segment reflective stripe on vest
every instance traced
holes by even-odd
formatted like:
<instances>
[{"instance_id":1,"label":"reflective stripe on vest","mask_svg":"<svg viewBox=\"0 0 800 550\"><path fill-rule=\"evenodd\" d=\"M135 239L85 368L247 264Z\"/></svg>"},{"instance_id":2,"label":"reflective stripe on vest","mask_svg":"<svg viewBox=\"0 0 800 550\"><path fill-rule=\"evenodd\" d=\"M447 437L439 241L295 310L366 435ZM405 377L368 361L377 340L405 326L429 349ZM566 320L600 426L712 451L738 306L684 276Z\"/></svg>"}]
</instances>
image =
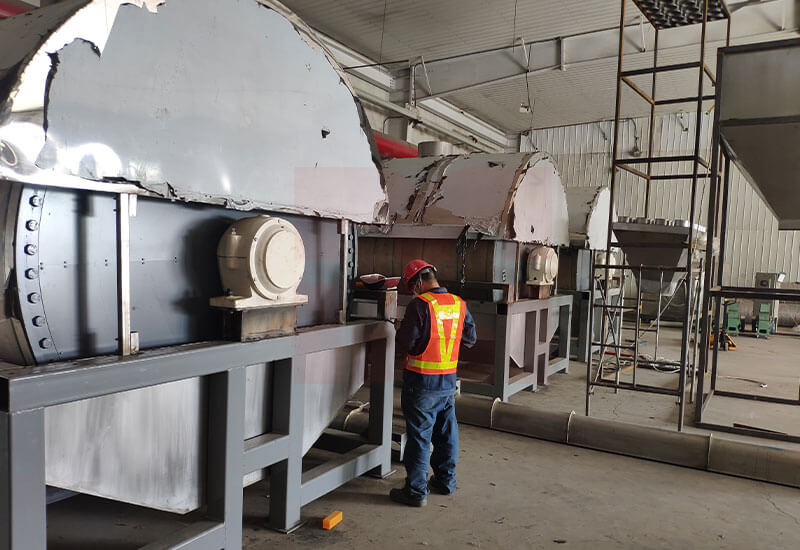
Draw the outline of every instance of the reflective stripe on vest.
<instances>
[{"instance_id":1,"label":"reflective stripe on vest","mask_svg":"<svg viewBox=\"0 0 800 550\"><path fill-rule=\"evenodd\" d=\"M460 344L465 314L465 307L463 301L456 296L448 293L439 294L431 293L426 293L418 297L428 304L431 326L431 330L429 342L422 354L414 356L408 355L406 363L406 369L423 374L450 374L456 372L459 352L459 347L456 343ZM449 330L445 331L445 324L449 320Z\"/></svg>"}]
</instances>

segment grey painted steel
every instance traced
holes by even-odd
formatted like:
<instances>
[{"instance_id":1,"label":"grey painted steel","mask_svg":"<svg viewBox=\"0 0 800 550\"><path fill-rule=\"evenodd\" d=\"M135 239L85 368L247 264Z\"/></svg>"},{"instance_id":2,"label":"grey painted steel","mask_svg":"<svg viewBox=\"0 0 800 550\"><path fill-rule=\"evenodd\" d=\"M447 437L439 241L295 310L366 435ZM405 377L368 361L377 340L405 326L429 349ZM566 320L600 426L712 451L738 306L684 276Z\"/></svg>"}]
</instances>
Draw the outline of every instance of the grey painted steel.
<instances>
[{"instance_id":1,"label":"grey painted steel","mask_svg":"<svg viewBox=\"0 0 800 550\"><path fill-rule=\"evenodd\" d=\"M591 346L591 341L602 341L598 324L594 326L594 334L590 335L592 328L589 315L591 292L559 289L559 293L573 296L572 313L572 333L573 337L577 336L572 344L571 357L578 361L585 362L589 361L591 347L591 353L598 351L600 346L596 345ZM608 295L611 306L619 303L620 288L608 288L604 291ZM618 342L622 318L615 318L614 330L615 334L607 343L611 343L615 337ZM595 315L601 314L602 310L598 306L601 298L595 294Z\"/></svg>"},{"instance_id":2,"label":"grey painted steel","mask_svg":"<svg viewBox=\"0 0 800 550\"><path fill-rule=\"evenodd\" d=\"M779 230L800 229L800 194L792 183L800 169L800 158L794 145L800 138L800 100L797 95L800 88L800 39L773 41L719 49L717 63L721 73L717 96L720 138L727 146L733 160L777 218Z\"/></svg>"},{"instance_id":3,"label":"grey painted steel","mask_svg":"<svg viewBox=\"0 0 800 550\"><path fill-rule=\"evenodd\" d=\"M573 412L556 412L536 409L475 396L461 396L456 398L456 411L459 422L562 443L713 472L726 474L796 487L800 487L800 451L719 438L711 434L691 434L608 420L584 417Z\"/></svg>"},{"instance_id":4,"label":"grey painted steel","mask_svg":"<svg viewBox=\"0 0 800 550\"><path fill-rule=\"evenodd\" d=\"M46 547L45 519L46 515L44 417L44 410L39 408L31 410L16 412L0 412L0 548L9 549L37 549Z\"/></svg>"},{"instance_id":5,"label":"grey painted steel","mask_svg":"<svg viewBox=\"0 0 800 550\"><path fill-rule=\"evenodd\" d=\"M533 300L521 300L508 304L496 304L468 301L468 307L476 321L479 338L486 340L486 322L495 323L489 334L493 334L493 380L489 383L476 382L461 378L461 388L463 392L494 397L506 401L514 394L525 389L535 391L538 386L547 384L549 376L557 372L567 372L569 364L569 349L573 308L571 295L557 295L549 298ZM551 337L556 330L560 330L558 350L551 354ZM512 361L526 372L511 377L510 370ZM470 362L470 349L461 350L461 361Z\"/></svg>"},{"instance_id":6,"label":"grey painted steel","mask_svg":"<svg viewBox=\"0 0 800 550\"><path fill-rule=\"evenodd\" d=\"M155 542L142 547L140 550L218 550L225 547L225 525L210 521L198 521L185 528L181 529L174 533Z\"/></svg>"},{"instance_id":7,"label":"grey painted steel","mask_svg":"<svg viewBox=\"0 0 800 550\"><path fill-rule=\"evenodd\" d=\"M357 476L371 471L384 476L390 469L394 331L388 323L374 322L307 330L297 335L251 343L206 343L151 351L128 357L107 357L23 368L5 365L0 374L2 412L0 465L6 482L0 488L0 534L0 548L45 548L44 407L129 390L204 376L208 387L209 408L216 413L208 416L206 494L209 520L151 546L151 548L239 548L241 544L242 478L251 471L272 465L270 526L288 531L299 523L301 506ZM304 412L308 407L306 387L309 371L305 358L330 346L349 346L365 344L370 363L370 428L362 446L317 469L302 474L303 441L305 433ZM246 366L258 360L273 363L272 429L262 437L245 440Z\"/></svg>"},{"instance_id":8,"label":"grey painted steel","mask_svg":"<svg viewBox=\"0 0 800 550\"><path fill-rule=\"evenodd\" d=\"M23 275L28 268L37 270L36 278L18 277L23 322L38 363L112 352L117 349L116 278L115 200L113 196L79 191L28 186L22 189L16 216L16 236L24 245L17 248L16 264ZM131 327L138 332L142 349L216 338L221 332L221 314L208 307L208 299L220 293L221 285L217 269L216 244L230 224L249 214L216 206L190 205L140 197L137 201L137 215L131 219ZM338 282L340 278L340 255L335 221L283 214L301 233L310 260L298 291L309 296L311 302L298 310L298 326L306 326L339 322ZM41 297L39 303L31 303L27 298L34 291ZM36 232L27 228L28 220L38 221ZM51 339L51 346L45 349L38 344L43 339ZM37 246L33 254L25 253L28 243ZM41 327L32 322L38 315L45 322ZM40 206L30 205L36 196Z\"/></svg>"},{"instance_id":9,"label":"grey painted steel","mask_svg":"<svg viewBox=\"0 0 800 550\"><path fill-rule=\"evenodd\" d=\"M87 180L132 184L162 198L224 205L229 208L273 210L373 222L384 221L386 199L371 131L346 76L311 30L280 3L267 0L170 2L106 0L70 2L42 13L42 17L9 18L0 22L1 49L18 62L0 93L0 136L7 151L0 165L0 177L21 182L56 183L62 175ZM40 40L13 40L20 27Z\"/></svg>"},{"instance_id":10,"label":"grey painted steel","mask_svg":"<svg viewBox=\"0 0 800 550\"><path fill-rule=\"evenodd\" d=\"M6 296L15 295L21 312L3 323L4 359L19 362L32 355L40 362L113 352L118 347L117 324L116 222L114 197L81 191L13 185L5 193L8 235L18 235L16 251L7 241L3 257L15 254L16 284ZM60 447L61 453L48 454L48 481L54 485L168 510L186 511L197 505L202 481L198 446L204 414L204 384L197 379L65 406L46 412L48 446ZM137 216L131 219L131 322L145 348L217 338L221 331L221 315L207 307L208 298L221 293L213 245L232 222L248 214L215 206L170 203L150 198L138 198ZM300 290L312 297L312 303L299 309L299 326L338 322L341 305L336 292L341 274L336 221L285 215L298 227L315 262L307 271ZM356 367L364 350L325 352L310 358L320 373L316 383L305 387L313 407L306 416L308 434L303 447L309 448L341 405L360 384L364 369ZM269 426L269 418L262 413L268 407L270 366L254 356L249 370L247 427L253 436ZM159 457L173 457L164 467L180 472L167 480L142 485L140 475L120 476L118 465L135 455L147 462ZM105 424L87 422L89 418L105 418ZM174 419L169 423L159 422L163 414ZM140 419L131 426L129 414ZM249 484L261 476L257 474L247 479Z\"/></svg>"}]
</instances>

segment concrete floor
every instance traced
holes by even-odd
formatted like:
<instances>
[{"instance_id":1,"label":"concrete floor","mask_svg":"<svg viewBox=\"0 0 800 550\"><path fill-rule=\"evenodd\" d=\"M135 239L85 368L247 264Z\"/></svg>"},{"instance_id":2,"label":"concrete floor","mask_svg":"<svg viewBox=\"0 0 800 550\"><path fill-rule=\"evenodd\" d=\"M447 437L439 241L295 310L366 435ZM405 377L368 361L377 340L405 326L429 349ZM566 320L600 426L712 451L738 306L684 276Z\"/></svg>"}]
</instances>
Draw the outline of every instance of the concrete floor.
<instances>
[{"instance_id":1,"label":"concrete floor","mask_svg":"<svg viewBox=\"0 0 800 550\"><path fill-rule=\"evenodd\" d=\"M391 487L401 485L404 475L401 467L387 480L359 478L304 508L305 525L290 535L277 534L262 527L268 504L258 486L246 490L245 549L326 547L331 549L432 547L438 548L800 548L800 490L581 449L463 425L458 492L452 497L431 495L427 508L413 509L391 503L386 495ZM49 512L50 549L132 549L176 529L180 524L173 516L82 496L53 505ZM336 509L344 513L344 521L332 531L321 530L321 519Z\"/></svg>"},{"instance_id":2,"label":"concrete floor","mask_svg":"<svg viewBox=\"0 0 800 550\"><path fill-rule=\"evenodd\" d=\"M454 497L430 496L427 508L413 509L393 504L386 495L391 487L402 485L404 474L402 466L387 480L359 478L302 509L306 524L291 535L276 534L263 527L269 504L262 485L246 489L244 548L346 548L379 546L383 548L431 547L436 548L787 548L800 548L800 490L551 443L462 425L458 491ZM176 529L191 520L193 516L181 517L80 495L48 508L49 548L67 550L99 548L119 550L138 547ZM720 384L736 384L735 389L789 395L798 389L797 352L800 339L787 336L761 340L739 337L739 350L722 355ZM599 389L592 401L592 416L673 429L678 415L674 397ZM584 412L585 364L573 362L568 373L553 376L549 386L515 395L510 401L553 410ZM772 426L797 426L795 407L764 405L714 398L707 412L724 424L740 419ZM640 381L676 385L678 376L642 371ZM321 518L336 510L343 511L344 521L332 531L321 530ZM678 343L675 332L666 331L661 340L665 355ZM767 444L800 449L800 445L763 440ZM767 388L741 378L767 382ZM721 433L722 437L760 441ZM692 406L688 406L686 416L691 425Z\"/></svg>"}]
</instances>

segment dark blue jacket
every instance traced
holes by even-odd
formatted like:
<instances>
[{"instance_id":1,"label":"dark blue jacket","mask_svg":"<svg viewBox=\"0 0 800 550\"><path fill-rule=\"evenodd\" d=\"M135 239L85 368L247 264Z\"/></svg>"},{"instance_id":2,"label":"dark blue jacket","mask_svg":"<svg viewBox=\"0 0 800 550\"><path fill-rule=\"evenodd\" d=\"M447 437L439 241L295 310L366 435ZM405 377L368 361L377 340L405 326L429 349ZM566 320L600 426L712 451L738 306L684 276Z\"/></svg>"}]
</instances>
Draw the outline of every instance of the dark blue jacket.
<instances>
[{"instance_id":1,"label":"dark blue jacket","mask_svg":"<svg viewBox=\"0 0 800 550\"><path fill-rule=\"evenodd\" d=\"M421 355L427 347L430 339L430 313L428 303L419 298L414 298L408 305L400 327L396 334L395 341L396 355L405 359L406 355ZM451 390L456 387L457 373L438 375L425 375L404 369L404 388L417 388L430 391L440 391ZM474 320L465 305L465 316L461 342L466 347L472 347L477 340ZM436 294L443 294L448 292L446 288L440 287L427 291Z\"/></svg>"}]
</instances>

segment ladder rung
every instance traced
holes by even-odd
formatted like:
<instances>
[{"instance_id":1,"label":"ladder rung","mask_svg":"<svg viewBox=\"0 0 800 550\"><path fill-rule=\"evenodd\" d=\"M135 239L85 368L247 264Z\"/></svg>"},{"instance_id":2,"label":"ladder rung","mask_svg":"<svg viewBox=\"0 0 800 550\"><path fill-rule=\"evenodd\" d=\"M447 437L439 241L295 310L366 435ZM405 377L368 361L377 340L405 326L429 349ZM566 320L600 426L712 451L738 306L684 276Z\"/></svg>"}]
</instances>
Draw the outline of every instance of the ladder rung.
<instances>
[{"instance_id":1,"label":"ladder rung","mask_svg":"<svg viewBox=\"0 0 800 550\"><path fill-rule=\"evenodd\" d=\"M693 174L673 174L669 175L654 175L650 176L650 179L655 181L662 180L670 180L689 179L693 179ZM701 174L700 173L696 176L699 178L707 178L711 175L707 173Z\"/></svg>"},{"instance_id":2,"label":"ladder rung","mask_svg":"<svg viewBox=\"0 0 800 550\"><path fill-rule=\"evenodd\" d=\"M698 98L697 96L691 96L689 97L683 97L670 99L658 100L655 101L655 105L669 105L685 103L696 102ZM715 100L715 95L705 95L702 97L703 101L708 101Z\"/></svg>"},{"instance_id":3,"label":"ladder rung","mask_svg":"<svg viewBox=\"0 0 800 550\"><path fill-rule=\"evenodd\" d=\"M643 248L666 249L678 249L687 248L687 244L685 243L672 244L674 243L626 243L624 246L619 244L612 243L612 245L621 248ZM638 266L634 268L638 270Z\"/></svg>"},{"instance_id":4,"label":"ladder rung","mask_svg":"<svg viewBox=\"0 0 800 550\"><path fill-rule=\"evenodd\" d=\"M595 342L593 341L591 345L594 346L600 347L601 346L612 349L629 350L635 350L635 347L632 345L627 346L623 346L612 344L603 344L599 342Z\"/></svg>"},{"instance_id":5,"label":"ladder rung","mask_svg":"<svg viewBox=\"0 0 800 550\"><path fill-rule=\"evenodd\" d=\"M700 62L690 62L686 63L674 64L648 68L623 71L620 75L626 77L641 75L664 72L697 68L700 66Z\"/></svg>"},{"instance_id":6,"label":"ladder rung","mask_svg":"<svg viewBox=\"0 0 800 550\"><path fill-rule=\"evenodd\" d=\"M696 157L693 155L674 155L670 156L646 157L616 159L614 164L640 164L647 163L680 162L692 162L696 160L697 162L707 168L708 166L707 162L701 157Z\"/></svg>"},{"instance_id":7,"label":"ladder rung","mask_svg":"<svg viewBox=\"0 0 800 550\"><path fill-rule=\"evenodd\" d=\"M604 304L599 304L594 307L596 307L605 309L622 310L636 310L638 306L631 306Z\"/></svg>"},{"instance_id":8,"label":"ladder rung","mask_svg":"<svg viewBox=\"0 0 800 550\"><path fill-rule=\"evenodd\" d=\"M716 80L715 76L711 71L707 64L703 61L703 69L705 73L709 78L712 83L712 85L716 85Z\"/></svg>"},{"instance_id":9,"label":"ladder rung","mask_svg":"<svg viewBox=\"0 0 800 550\"><path fill-rule=\"evenodd\" d=\"M626 84L635 92L647 102L651 105L656 105L655 100L648 94L633 82L625 76L621 76L621 80Z\"/></svg>"},{"instance_id":10,"label":"ladder rung","mask_svg":"<svg viewBox=\"0 0 800 550\"><path fill-rule=\"evenodd\" d=\"M623 264L605 265L607 264L595 264L595 269L622 269L637 270L641 267L643 271L660 271L674 273L686 272L686 267L674 266L644 265L639 266ZM611 247L614 247L613 242Z\"/></svg>"},{"instance_id":11,"label":"ladder rung","mask_svg":"<svg viewBox=\"0 0 800 550\"><path fill-rule=\"evenodd\" d=\"M651 179L649 175L641 171L636 169L625 164L617 164L617 168L623 170L641 178L648 180Z\"/></svg>"}]
</instances>

